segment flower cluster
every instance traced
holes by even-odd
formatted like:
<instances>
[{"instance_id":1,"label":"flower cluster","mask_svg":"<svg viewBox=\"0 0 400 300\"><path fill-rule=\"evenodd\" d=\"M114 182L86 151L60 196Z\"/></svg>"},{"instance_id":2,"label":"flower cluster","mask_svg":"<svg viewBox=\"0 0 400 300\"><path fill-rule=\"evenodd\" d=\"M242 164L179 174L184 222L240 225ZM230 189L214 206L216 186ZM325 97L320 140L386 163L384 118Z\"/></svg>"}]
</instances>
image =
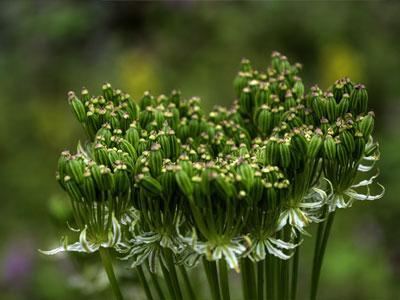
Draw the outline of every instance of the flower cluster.
<instances>
[{"instance_id":1,"label":"flower cluster","mask_svg":"<svg viewBox=\"0 0 400 300\"><path fill-rule=\"evenodd\" d=\"M209 114L204 111L198 98L184 99L176 89L168 96L154 97L147 91L138 104L128 95L106 83L102 87L102 95L90 97L87 90L83 89L79 97L70 91L68 98L72 111L83 128L88 140L84 145L79 144L76 155L64 150L58 162L57 180L69 195L80 237L78 242L69 245L65 238L64 246L44 253L52 254L62 251L94 252L101 247L111 247L124 254L124 259L130 259L132 268L146 262L154 273L159 265L166 268L171 257L175 264L195 265L201 258L210 261L224 259L230 268L239 271L238 257L249 257L255 261L263 261L268 253L283 259L289 259L295 246L294 237L308 232L304 229L312 222L319 222L336 209L350 206L356 200L374 200L384 195L371 196L368 187L376 176L355 185L354 181L358 172L370 171L379 157L378 146L373 140L374 114L367 111L368 95L364 85L356 85L347 78L339 80L324 92L316 85L306 94L299 72L303 66L290 64L287 58L274 51L271 66L264 72L255 71L247 59L242 60L241 69L233 83L237 98L230 109L216 106ZM368 190L366 196L356 192L354 188L365 186ZM363 159L372 163L362 165Z\"/></svg>"}]
</instances>

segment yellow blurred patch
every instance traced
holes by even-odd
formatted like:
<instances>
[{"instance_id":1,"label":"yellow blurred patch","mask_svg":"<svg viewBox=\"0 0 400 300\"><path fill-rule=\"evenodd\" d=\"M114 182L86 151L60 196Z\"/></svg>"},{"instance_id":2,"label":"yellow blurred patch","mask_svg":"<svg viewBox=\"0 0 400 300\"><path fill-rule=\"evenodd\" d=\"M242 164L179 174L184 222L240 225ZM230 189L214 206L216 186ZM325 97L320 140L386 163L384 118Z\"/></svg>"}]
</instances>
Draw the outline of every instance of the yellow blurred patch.
<instances>
[{"instance_id":1,"label":"yellow blurred patch","mask_svg":"<svg viewBox=\"0 0 400 300\"><path fill-rule=\"evenodd\" d=\"M353 82L358 83L363 81L364 77L364 63L363 58L360 53L351 48L350 46L344 43L330 43L323 46L320 51L320 63L321 69L319 73L322 74L321 83L321 88L325 89L334 83L338 79L345 77L350 77Z\"/></svg>"},{"instance_id":2,"label":"yellow blurred patch","mask_svg":"<svg viewBox=\"0 0 400 300\"><path fill-rule=\"evenodd\" d=\"M130 94L135 101L139 101L145 91L150 90L153 95L158 95L160 88L156 69L156 65L154 62L154 58L143 50L135 49L123 53L117 58L116 69L116 73L122 89Z\"/></svg>"}]
</instances>

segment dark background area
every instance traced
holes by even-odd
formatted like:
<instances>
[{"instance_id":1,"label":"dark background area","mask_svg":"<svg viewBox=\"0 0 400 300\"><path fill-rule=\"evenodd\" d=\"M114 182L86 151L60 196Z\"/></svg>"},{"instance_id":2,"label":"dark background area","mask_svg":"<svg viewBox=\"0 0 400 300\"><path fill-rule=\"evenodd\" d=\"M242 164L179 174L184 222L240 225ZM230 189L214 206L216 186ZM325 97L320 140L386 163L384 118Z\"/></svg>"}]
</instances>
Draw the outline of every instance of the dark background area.
<instances>
[{"instance_id":1,"label":"dark background area","mask_svg":"<svg viewBox=\"0 0 400 300\"><path fill-rule=\"evenodd\" d=\"M102 82L107 81L129 93L138 101L145 90L150 90L155 96L179 87L185 97L200 96L208 112L215 103L229 106L235 97L232 84L242 57L248 57L256 68L262 70L269 64L271 51L277 50L287 55L290 61L304 63L302 76L307 89L317 82L324 90L337 79L347 76L366 85L369 93L369 107L376 112L375 138L380 142L382 157L378 164L381 174L379 181L386 186L386 197L375 202L358 202L352 208L338 212L328 247L320 285L321 299L352 299L357 300L400 299L400 205L398 197L400 190L400 142L399 138L400 112L400 6L379 1L365 2L233 2L170 1L158 2L64 1L60 3L48 0L24 1L2 0L0 6L0 299L112 299L105 274L101 271L97 255L71 254L54 257L44 257L37 250L58 246L60 236L67 234L73 238L64 220L72 220L69 201L55 180L55 171L59 153L66 148L74 150L77 142L83 135L68 106L66 94L70 89L79 92L83 85L93 94L100 94ZM306 238L302 249L299 299L307 299L311 265L312 240ZM124 264L116 261L126 297L134 300L143 297L134 272L124 269ZM197 288L207 298L202 277L195 269L190 275L199 277Z\"/></svg>"}]
</instances>

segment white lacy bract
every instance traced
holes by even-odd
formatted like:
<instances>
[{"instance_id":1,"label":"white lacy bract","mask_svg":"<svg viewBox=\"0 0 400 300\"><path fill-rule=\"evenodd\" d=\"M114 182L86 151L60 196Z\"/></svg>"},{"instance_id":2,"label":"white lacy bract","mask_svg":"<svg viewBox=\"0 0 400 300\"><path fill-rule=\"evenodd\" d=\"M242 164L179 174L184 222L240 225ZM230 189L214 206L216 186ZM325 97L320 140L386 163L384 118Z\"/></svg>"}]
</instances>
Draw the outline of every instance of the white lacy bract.
<instances>
[{"instance_id":1,"label":"white lacy bract","mask_svg":"<svg viewBox=\"0 0 400 300\"><path fill-rule=\"evenodd\" d=\"M324 206L327 199L327 195L326 192L319 188L314 187L304 198L302 202L296 207L291 207L284 209L281 213L278 221L278 225L276 231L280 230L287 224L291 225L293 235L296 236L297 234L296 230L300 232L305 235L310 235L304 228L312 222L320 222L324 220L320 219L321 213L321 208Z\"/></svg>"},{"instance_id":2,"label":"white lacy bract","mask_svg":"<svg viewBox=\"0 0 400 300\"><path fill-rule=\"evenodd\" d=\"M349 189L340 194L335 193L333 189L332 184L327 180L331 188L331 192L327 199L327 204L329 208L329 212L332 212L336 210L336 208L346 208L351 207L353 203L357 200L376 200L382 198L385 192L385 188L381 184L377 183L382 189L382 191L380 194L372 196L370 194L370 186L373 182L375 178L379 177L379 169L378 173L367 180L363 180L357 184L352 185ZM372 156L364 157L363 160L372 161L372 165L364 165L360 164L357 171L366 172L371 171L374 166L376 161L379 160L379 155L374 155ZM358 193L354 188L365 187L367 188L367 193L365 194Z\"/></svg>"},{"instance_id":3,"label":"white lacy bract","mask_svg":"<svg viewBox=\"0 0 400 300\"><path fill-rule=\"evenodd\" d=\"M68 244L68 240L66 236L62 238L63 246L48 251L38 250L42 253L46 255L52 255L56 254L60 252L81 252L92 253L96 251L101 247L106 248L111 248L117 246L121 241L121 227L119 223L112 213L112 225L108 232L108 237L106 241L99 241L93 240L87 237L87 225L80 233L79 240L80 241L72 244ZM107 224L107 219L104 223ZM78 231L73 229L71 230Z\"/></svg>"}]
</instances>

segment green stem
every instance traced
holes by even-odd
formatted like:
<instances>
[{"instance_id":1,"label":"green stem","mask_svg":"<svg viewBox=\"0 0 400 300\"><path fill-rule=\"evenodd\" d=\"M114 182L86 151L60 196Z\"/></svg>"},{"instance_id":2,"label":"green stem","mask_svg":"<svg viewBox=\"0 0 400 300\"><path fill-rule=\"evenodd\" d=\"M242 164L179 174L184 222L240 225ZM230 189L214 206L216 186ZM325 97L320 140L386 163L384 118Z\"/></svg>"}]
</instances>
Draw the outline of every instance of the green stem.
<instances>
[{"instance_id":1,"label":"green stem","mask_svg":"<svg viewBox=\"0 0 400 300\"><path fill-rule=\"evenodd\" d=\"M248 290L248 284L247 286L248 281L247 277L248 273L247 268L246 270L245 258L243 258L240 260L241 270L241 275L242 287L243 299L249 299Z\"/></svg>"},{"instance_id":2,"label":"green stem","mask_svg":"<svg viewBox=\"0 0 400 300\"><path fill-rule=\"evenodd\" d=\"M158 281L157 275L153 273L149 270L149 273L153 283L153 285L155 289L159 299L163 300L165 297L160 285Z\"/></svg>"},{"instance_id":3,"label":"green stem","mask_svg":"<svg viewBox=\"0 0 400 300\"><path fill-rule=\"evenodd\" d=\"M228 267L226 262L224 258L223 258L219 260L219 266L220 286L223 300L230 300L229 282L228 273Z\"/></svg>"},{"instance_id":4,"label":"green stem","mask_svg":"<svg viewBox=\"0 0 400 300\"><path fill-rule=\"evenodd\" d=\"M172 254L172 250L168 248L163 248L163 250L164 256L167 264L168 270L169 275L170 273L170 277L175 294L176 298L173 300L182 300L182 294L180 288L178 279Z\"/></svg>"},{"instance_id":5,"label":"green stem","mask_svg":"<svg viewBox=\"0 0 400 300\"><path fill-rule=\"evenodd\" d=\"M267 254L266 266L267 272L266 277L267 275L267 280L266 278L267 284L266 286L267 290L267 298L268 300L272 300L276 299L276 293L275 295L276 289L275 290L276 282L276 257L271 254Z\"/></svg>"},{"instance_id":6,"label":"green stem","mask_svg":"<svg viewBox=\"0 0 400 300\"><path fill-rule=\"evenodd\" d=\"M139 279L140 282L145 292L147 300L153 300L153 298L149 287L146 279L141 265L137 266L136 268Z\"/></svg>"},{"instance_id":7,"label":"green stem","mask_svg":"<svg viewBox=\"0 0 400 300\"><path fill-rule=\"evenodd\" d=\"M218 279L216 275L215 277L216 268L214 271L214 268L211 262L210 262L205 258L203 256L203 263L206 274L210 289L212 298L214 300L220 300L220 295L218 285Z\"/></svg>"},{"instance_id":8,"label":"green stem","mask_svg":"<svg viewBox=\"0 0 400 300\"><path fill-rule=\"evenodd\" d=\"M313 273L312 279L311 296L311 300L316 300L319 281L324 256L330 232L333 222L335 214L336 211L333 211L329 216L326 222L326 225L324 231L322 240L320 244L320 249L319 249L317 258L314 257L315 268Z\"/></svg>"},{"instance_id":9,"label":"green stem","mask_svg":"<svg viewBox=\"0 0 400 300\"><path fill-rule=\"evenodd\" d=\"M103 265L108 277L110 283L114 292L116 299L121 300L123 300L123 297L119 287L119 285L116 279L113 268L111 258L109 253L109 249L101 247L100 246L99 251Z\"/></svg>"},{"instance_id":10,"label":"green stem","mask_svg":"<svg viewBox=\"0 0 400 300\"><path fill-rule=\"evenodd\" d=\"M248 297L248 299L256 299L256 281L255 276L254 263L247 257L245 260L247 276Z\"/></svg>"},{"instance_id":11,"label":"green stem","mask_svg":"<svg viewBox=\"0 0 400 300\"><path fill-rule=\"evenodd\" d=\"M291 289L290 299L292 300L296 300L297 294L297 285L298 277L299 261L300 249L300 245L296 247L294 255L292 270ZM300 242L301 237L299 232L295 240L295 244L299 244Z\"/></svg>"},{"instance_id":12,"label":"green stem","mask_svg":"<svg viewBox=\"0 0 400 300\"><path fill-rule=\"evenodd\" d=\"M257 265L257 299L259 300L263 300L264 298L264 261L258 261L256 267Z\"/></svg>"},{"instance_id":13,"label":"green stem","mask_svg":"<svg viewBox=\"0 0 400 300\"><path fill-rule=\"evenodd\" d=\"M168 270L165 266L163 262L160 263L164 278L170 295L170 297L172 300L176 299L175 293L173 285L171 281L170 275Z\"/></svg>"},{"instance_id":14,"label":"green stem","mask_svg":"<svg viewBox=\"0 0 400 300\"><path fill-rule=\"evenodd\" d=\"M196 297L192 286L190 282L190 281L186 268L182 265L180 265L179 268L181 272L183 278L187 289L187 291L190 297L190 299L196 300Z\"/></svg>"},{"instance_id":15,"label":"green stem","mask_svg":"<svg viewBox=\"0 0 400 300\"><path fill-rule=\"evenodd\" d=\"M288 300L289 292L289 271L290 261L288 260L283 260L281 263L281 279L280 277L281 283L281 289L280 287L281 294L280 299L284 300ZM284 229L284 241L289 241L291 232L291 228L290 225L286 225Z\"/></svg>"}]
</instances>

